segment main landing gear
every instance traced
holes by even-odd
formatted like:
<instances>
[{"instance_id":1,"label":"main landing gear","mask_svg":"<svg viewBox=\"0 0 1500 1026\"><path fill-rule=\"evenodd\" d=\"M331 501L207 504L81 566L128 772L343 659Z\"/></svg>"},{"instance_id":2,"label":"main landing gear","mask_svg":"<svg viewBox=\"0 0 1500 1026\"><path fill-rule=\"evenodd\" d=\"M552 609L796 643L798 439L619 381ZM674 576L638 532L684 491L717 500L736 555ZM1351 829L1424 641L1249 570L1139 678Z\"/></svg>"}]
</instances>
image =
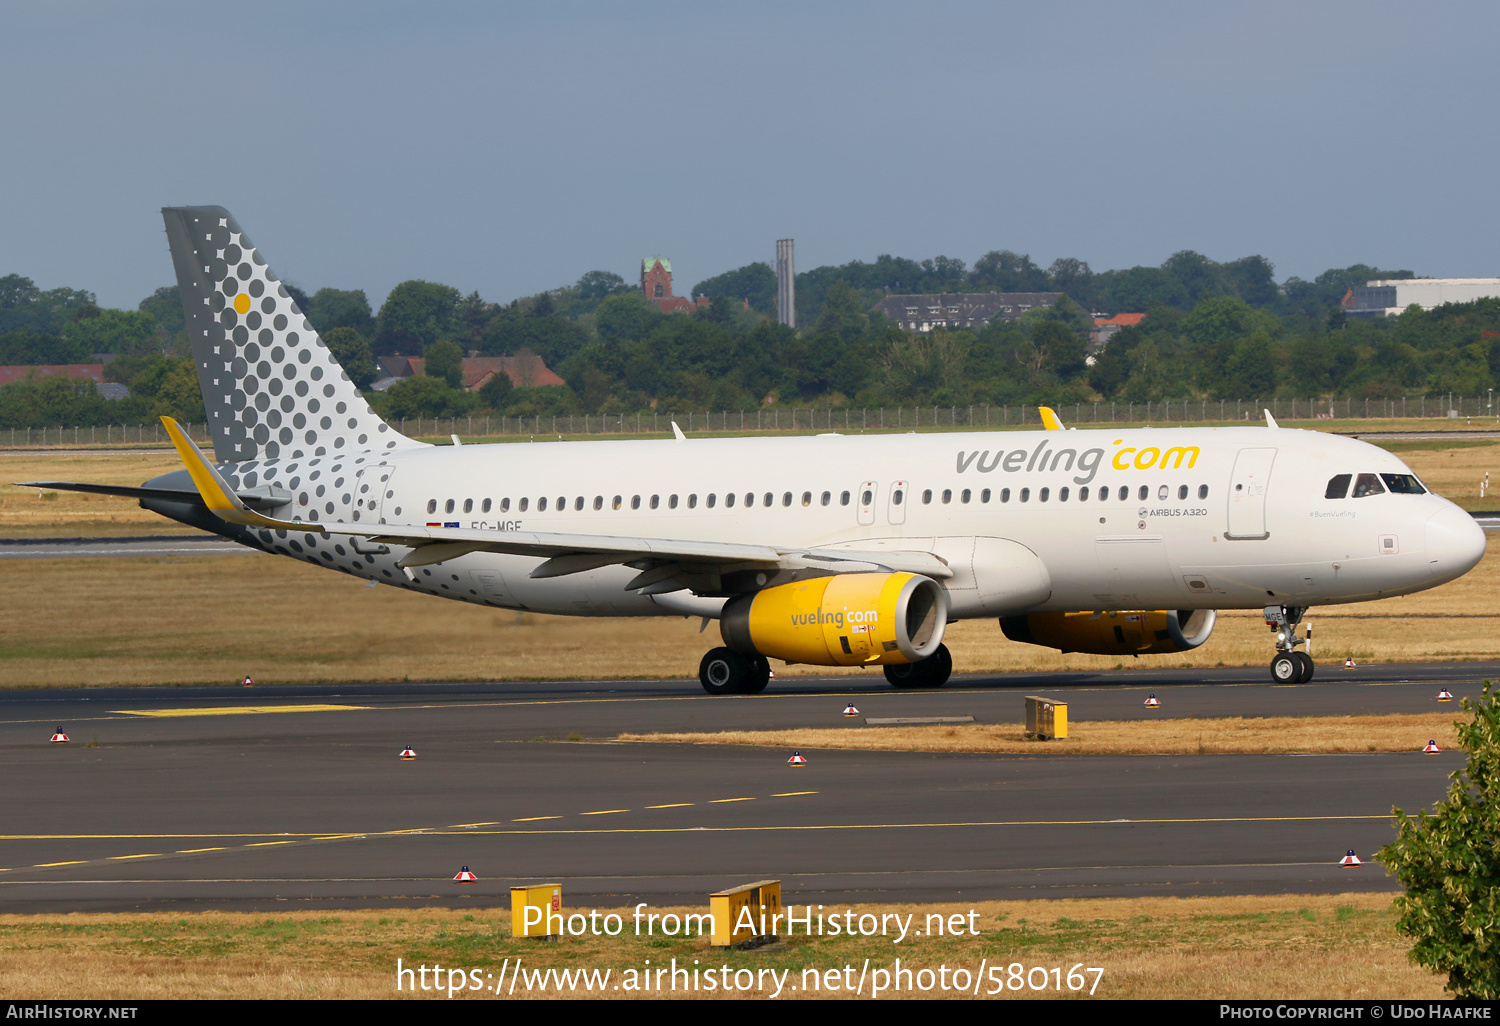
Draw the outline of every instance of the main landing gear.
<instances>
[{"instance_id":1,"label":"main landing gear","mask_svg":"<svg viewBox=\"0 0 1500 1026\"><path fill-rule=\"evenodd\" d=\"M915 663L887 664L883 667L885 677L892 686L899 689L918 688L937 688L943 686L951 675L953 664L951 654L946 645L940 644L932 655Z\"/></svg>"},{"instance_id":2,"label":"main landing gear","mask_svg":"<svg viewBox=\"0 0 1500 1026\"><path fill-rule=\"evenodd\" d=\"M1306 607L1284 606L1267 606L1264 610L1267 625L1276 635L1277 654L1269 664L1273 681L1280 684L1306 683L1312 679L1315 667L1309 652L1297 650L1297 646L1310 646L1310 627L1305 637L1299 638L1295 630L1306 612Z\"/></svg>"},{"instance_id":3,"label":"main landing gear","mask_svg":"<svg viewBox=\"0 0 1500 1026\"><path fill-rule=\"evenodd\" d=\"M709 651L701 660L699 673L701 686L709 695L742 694L757 694L765 689L770 677L769 661L763 655L745 656L726 647L718 647Z\"/></svg>"}]
</instances>

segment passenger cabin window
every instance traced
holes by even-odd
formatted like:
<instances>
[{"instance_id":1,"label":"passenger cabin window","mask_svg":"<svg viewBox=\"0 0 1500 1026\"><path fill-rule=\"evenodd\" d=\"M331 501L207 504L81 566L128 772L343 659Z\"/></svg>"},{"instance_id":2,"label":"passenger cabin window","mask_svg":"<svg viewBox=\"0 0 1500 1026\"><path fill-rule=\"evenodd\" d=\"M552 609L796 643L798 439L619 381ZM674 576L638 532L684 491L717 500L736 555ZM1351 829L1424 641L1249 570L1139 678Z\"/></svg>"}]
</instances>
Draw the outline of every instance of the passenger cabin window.
<instances>
[{"instance_id":1,"label":"passenger cabin window","mask_svg":"<svg viewBox=\"0 0 1500 1026\"><path fill-rule=\"evenodd\" d=\"M617 495L612 498L611 506L612 510L619 510L622 505L622 496Z\"/></svg>"},{"instance_id":2,"label":"passenger cabin window","mask_svg":"<svg viewBox=\"0 0 1500 1026\"><path fill-rule=\"evenodd\" d=\"M897 488L893 492L891 497L892 505L899 506L903 503L904 497L904 489ZM825 493L825 501L826 497L827 493Z\"/></svg>"},{"instance_id":3,"label":"passenger cabin window","mask_svg":"<svg viewBox=\"0 0 1500 1026\"><path fill-rule=\"evenodd\" d=\"M1038 498L1040 502L1047 502L1050 494L1050 490L1048 487L1044 487L1039 490Z\"/></svg>"},{"instance_id":4,"label":"passenger cabin window","mask_svg":"<svg viewBox=\"0 0 1500 1026\"><path fill-rule=\"evenodd\" d=\"M925 489L922 494L922 500L923 504L931 504L933 494L931 489Z\"/></svg>"},{"instance_id":5,"label":"passenger cabin window","mask_svg":"<svg viewBox=\"0 0 1500 1026\"><path fill-rule=\"evenodd\" d=\"M660 498L659 495L653 494L650 498L649 505L650 509L654 510L659 507Z\"/></svg>"},{"instance_id":6,"label":"passenger cabin window","mask_svg":"<svg viewBox=\"0 0 1500 1026\"><path fill-rule=\"evenodd\" d=\"M951 489L944 489L942 493L941 500L943 504L947 504L951 503L953 494Z\"/></svg>"},{"instance_id":7,"label":"passenger cabin window","mask_svg":"<svg viewBox=\"0 0 1500 1026\"><path fill-rule=\"evenodd\" d=\"M1158 491L1158 501L1163 501L1168 498L1169 490L1167 485L1164 484L1159 486Z\"/></svg>"},{"instance_id":8,"label":"passenger cabin window","mask_svg":"<svg viewBox=\"0 0 1500 1026\"><path fill-rule=\"evenodd\" d=\"M539 512L546 511L548 507L548 499L545 497L540 497L538 500L537 508Z\"/></svg>"},{"instance_id":9,"label":"passenger cabin window","mask_svg":"<svg viewBox=\"0 0 1500 1026\"><path fill-rule=\"evenodd\" d=\"M1200 500L1208 498L1209 488L1206 484L1201 484L1198 489L1198 497Z\"/></svg>"},{"instance_id":10,"label":"passenger cabin window","mask_svg":"<svg viewBox=\"0 0 1500 1026\"><path fill-rule=\"evenodd\" d=\"M706 508L714 508L716 504L716 493L709 493L706 498Z\"/></svg>"},{"instance_id":11,"label":"passenger cabin window","mask_svg":"<svg viewBox=\"0 0 1500 1026\"><path fill-rule=\"evenodd\" d=\"M1178 491L1178 497L1179 501L1188 499L1189 489L1187 485L1180 485Z\"/></svg>"},{"instance_id":12,"label":"passenger cabin window","mask_svg":"<svg viewBox=\"0 0 1500 1026\"><path fill-rule=\"evenodd\" d=\"M529 498L527 497L523 497L519 499L518 506L518 512L525 512L528 510Z\"/></svg>"},{"instance_id":13,"label":"passenger cabin window","mask_svg":"<svg viewBox=\"0 0 1500 1026\"><path fill-rule=\"evenodd\" d=\"M641 499L640 495L633 495L631 501L631 509L636 510L640 509Z\"/></svg>"},{"instance_id":14,"label":"passenger cabin window","mask_svg":"<svg viewBox=\"0 0 1500 1026\"><path fill-rule=\"evenodd\" d=\"M1149 496L1149 486L1145 485L1141 485L1139 488L1138 493L1139 500L1145 501Z\"/></svg>"},{"instance_id":15,"label":"passenger cabin window","mask_svg":"<svg viewBox=\"0 0 1500 1026\"><path fill-rule=\"evenodd\" d=\"M1084 486L1079 489L1079 501L1086 501L1089 497L1090 490L1088 486Z\"/></svg>"},{"instance_id":16,"label":"passenger cabin window","mask_svg":"<svg viewBox=\"0 0 1500 1026\"><path fill-rule=\"evenodd\" d=\"M697 502L697 497L696 493L690 493L687 499L687 505L689 509L696 508Z\"/></svg>"},{"instance_id":17,"label":"passenger cabin window","mask_svg":"<svg viewBox=\"0 0 1500 1026\"><path fill-rule=\"evenodd\" d=\"M444 508L446 513L453 513L455 508L455 502L452 498L446 501Z\"/></svg>"},{"instance_id":18,"label":"passenger cabin window","mask_svg":"<svg viewBox=\"0 0 1500 1026\"><path fill-rule=\"evenodd\" d=\"M972 497L972 491L969 489L963 489L960 494L960 502L966 504L970 502Z\"/></svg>"},{"instance_id":19,"label":"passenger cabin window","mask_svg":"<svg viewBox=\"0 0 1500 1026\"><path fill-rule=\"evenodd\" d=\"M473 502L472 498L465 498L463 505L463 513L471 513L473 509Z\"/></svg>"},{"instance_id":20,"label":"passenger cabin window","mask_svg":"<svg viewBox=\"0 0 1500 1026\"><path fill-rule=\"evenodd\" d=\"M670 509L674 509L678 507L679 500L676 494L669 495L668 506Z\"/></svg>"},{"instance_id":21,"label":"passenger cabin window","mask_svg":"<svg viewBox=\"0 0 1500 1026\"><path fill-rule=\"evenodd\" d=\"M1390 492L1397 494L1423 494L1427 491L1413 475L1382 473L1381 477Z\"/></svg>"},{"instance_id":22,"label":"passenger cabin window","mask_svg":"<svg viewBox=\"0 0 1500 1026\"><path fill-rule=\"evenodd\" d=\"M1357 498L1379 494L1383 494L1385 490L1376 474L1367 473L1361 474L1356 478L1351 498Z\"/></svg>"},{"instance_id":23,"label":"passenger cabin window","mask_svg":"<svg viewBox=\"0 0 1500 1026\"><path fill-rule=\"evenodd\" d=\"M804 492L802 496L801 503L802 506L807 507L811 505L812 501L812 492Z\"/></svg>"},{"instance_id":24,"label":"passenger cabin window","mask_svg":"<svg viewBox=\"0 0 1500 1026\"><path fill-rule=\"evenodd\" d=\"M1120 501L1128 501L1129 497L1129 486L1120 486L1118 493L1118 497Z\"/></svg>"},{"instance_id":25,"label":"passenger cabin window","mask_svg":"<svg viewBox=\"0 0 1500 1026\"><path fill-rule=\"evenodd\" d=\"M736 493L726 493L725 500L725 504L726 508L730 508L735 505L736 497Z\"/></svg>"},{"instance_id":26,"label":"passenger cabin window","mask_svg":"<svg viewBox=\"0 0 1500 1026\"><path fill-rule=\"evenodd\" d=\"M1325 491L1325 499L1346 499L1352 478L1351 474L1334 475L1329 481Z\"/></svg>"},{"instance_id":27,"label":"passenger cabin window","mask_svg":"<svg viewBox=\"0 0 1500 1026\"><path fill-rule=\"evenodd\" d=\"M763 494L763 506L770 507L774 504L774 495L769 492Z\"/></svg>"},{"instance_id":28,"label":"passenger cabin window","mask_svg":"<svg viewBox=\"0 0 1500 1026\"><path fill-rule=\"evenodd\" d=\"M1011 496L1011 492L1009 488L1002 488L1000 492L1000 503L1009 503Z\"/></svg>"},{"instance_id":29,"label":"passenger cabin window","mask_svg":"<svg viewBox=\"0 0 1500 1026\"><path fill-rule=\"evenodd\" d=\"M1030 497L1030 488L1022 488L1019 493L1019 501L1023 503L1028 502Z\"/></svg>"},{"instance_id":30,"label":"passenger cabin window","mask_svg":"<svg viewBox=\"0 0 1500 1026\"><path fill-rule=\"evenodd\" d=\"M990 489L986 488L981 491L980 496L980 502L986 504L990 502L992 493Z\"/></svg>"},{"instance_id":31,"label":"passenger cabin window","mask_svg":"<svg viewBox=\"0 0 1500 1026\"><path fill-rule=\"evenodd\" d=\"M867 506L871 505L873 502L873 495L872 491L867 489L862 494L861 501L862 505Z\"/></svg>"},{"instance_id":32,"label":"passenger cabin window","mask_svg":"<svg viewBox=\"0 0 1500 1026\"><path fill-rule=\"evenodd\" d=\"M430 499L427 504L427 514L433 514L436 512L437 500L433 499Z\"/></svg>"},{"instance_id":33,"label":"passenger cabin window","mask_svg":"<svg viewBox=\"0 0 1500 1026\"><path fill-rule=\"evenodd\" d=\"M574 505L575 511L583 511L586 499L582 496L578 496L575 500Z\"/></svg>"},{"instance_id":34,"label":"passenger cabin window","mask_svg":"<svg viewBox=\"0 0 1500 1026\"><path fill-rule=\"evenodd\" d=\"M508 512L510 507L510 499L507 497L501 500L499 508L500 512Z\"/></svg>"},{"instance_id":35,"label":"passenger cabin window","mask_svg":"<svg viewBox=\"0 0 1500 1026\"><path fill-rule=\"evenodd\" d=\"M790 491L783 493L782 504L785 507L789 507L792 503L793 499L793 495ZM868 499L865 501L868 503Z\"/></svg>"},{"instance_id":36,"label":"passenger cabin window","mask_svg":"<svg viewBox=\"0 0 1500 1026\"><path fill-rule=\"evenodd\" d=\"M1070 490L1068 487L1064 487L1059 490L1058 499L1062 502L1066 502L1069 498Z\"/></svg>"},{"instance_id":37,"label":"passenger cabin window","mask_svg":"<svg viewBox=\"0 0 1500 1026\"><path fill-rule=\"evenodd\" d=\"M595 496L592 505L594 510L598 511L602 510L603 504L603 496Z\"/></svg>"},{"instance_id":38,"label":"passenger cabin window","mask_svg":"<svg viewBox=\"0 0 1500 1026\"><path fill-rule=\"evenodd\" d=\"M558 497L556 507L559 512L566 511L567 505L567 501L566 497Z\"/></svg>"},{"instance_id":39,"label":"passenger cabin window","mask_svg":"<svg viewBox=\"0 0 1500 1026\"><path fill-rule=\"evenodd\" d=\"M829 506L831 502L831 493L825 490L821 495L820 501L822 506ZM898 500L897 499L899 505L899 498Z\"/></svg>"},{"instance_id":40,"label":"passenger cabin window","mask_svg":"<svg viewBox=\"0 0 1500 1026\"><path fill-rule=\"evenodd\" d=\"M851 494L848 490L841 492L840 503L841 506L846 506L850 504L851 498Z\"/></svg>"}]
</instances>

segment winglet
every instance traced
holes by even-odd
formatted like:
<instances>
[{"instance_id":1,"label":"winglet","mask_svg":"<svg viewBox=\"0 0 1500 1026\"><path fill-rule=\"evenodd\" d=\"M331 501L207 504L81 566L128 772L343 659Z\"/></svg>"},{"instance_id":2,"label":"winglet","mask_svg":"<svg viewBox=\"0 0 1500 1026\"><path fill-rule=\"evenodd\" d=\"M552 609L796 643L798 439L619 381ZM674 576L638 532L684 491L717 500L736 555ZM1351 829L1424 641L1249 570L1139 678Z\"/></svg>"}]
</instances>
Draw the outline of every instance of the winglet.
<instances>
[{"instance_id":1,"label":"winglet","mask_svg":"<svg viewBox=\"0 0 1500 1026\"><path fill-rule=\"evenodd\" d=\"M1065 429L1056 412L1051 408L1043 406L1038 408L1041 419L1045 429L1051 431L1060 431Z\"/></svg>"},{"instance_id":2,"label":"winglet","mask_svg":"<svg viewBox=\"0 0 1500 1026\"><path fill-rule=\"evenodd\" d=\"M674 434L675 440L680 442L687 440L685 435L675 420L671 422L671 424Z\"/></svg>"},{"instance_id":3,"label":"winglet","mask_svg":"<svg viewBox=\"0 0 1500 1026\"><path fill-rule=\"evenodd\" d=\"M173 418L164 415L161 420L205 504L214 515L225 521L248 526L278 528L296 527L301 529L302 524L290 524L264 516L246 507L233 490Z\"/></svg>"},{"instance_id":4,"label":"winglet","mask_svg":"<svg viewBox=\"0 0 1500 1026\"><path fill-rule=\"evenodd\" d=\"M1268 408L1263 410L1265 416L1268 428L1275 429L1279 427Z\"/></svg>"}]
</instances>

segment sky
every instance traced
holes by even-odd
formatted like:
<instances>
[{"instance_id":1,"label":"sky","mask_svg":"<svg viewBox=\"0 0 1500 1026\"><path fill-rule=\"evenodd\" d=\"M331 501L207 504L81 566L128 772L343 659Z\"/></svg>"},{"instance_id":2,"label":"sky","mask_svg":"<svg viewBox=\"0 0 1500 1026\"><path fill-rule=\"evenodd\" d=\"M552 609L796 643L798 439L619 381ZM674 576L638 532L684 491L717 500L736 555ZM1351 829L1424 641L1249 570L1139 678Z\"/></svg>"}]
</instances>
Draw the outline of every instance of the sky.
<instances>
[{"instance_id":1,"label":"sky","mask_svg":"<svg viewBox=\"0 0 1500 1026\"><path fill-rule=\"evenodd\" d=\"M1073 256L1100 270L1161 262L1183 248L1223 261L1262 253L1282 280L1359 262L1435 276L1500 276L1496 231L1500 6L1492 3L1142 2L703 3L287 2L8 0L0 10L0 270L96 293L102 306L130 307L173 278L159 208L208 203L228 207L280 277L304 288L363 288L376 307L398 281L423 277L500 302L569 284L596 268L636 281L642 256L669 256L679 295L697 281L757 260L774 263L775 239L795 238L798 269L889 254L974 260L991 249L1014 249L1042 265Z\"/></svg>"}]
</instances>

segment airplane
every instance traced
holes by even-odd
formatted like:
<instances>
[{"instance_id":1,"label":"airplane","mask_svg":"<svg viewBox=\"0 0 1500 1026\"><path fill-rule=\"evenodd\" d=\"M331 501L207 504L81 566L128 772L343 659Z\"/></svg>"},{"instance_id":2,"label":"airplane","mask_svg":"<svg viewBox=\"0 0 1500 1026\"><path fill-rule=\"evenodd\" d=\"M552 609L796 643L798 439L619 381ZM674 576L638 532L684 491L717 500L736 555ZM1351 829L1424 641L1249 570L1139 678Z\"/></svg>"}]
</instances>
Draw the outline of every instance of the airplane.
<instances>
[{"instance_id":1,"label":"airplane","mask_svg":"<svg viewBox=\"0 0 1500 1026\"><path fill-rule=\"evenodd\" d=\"M1209 639L1219 609L1262 609L1274 636L1273 681L1307 682L1315 668L1297 628L1311 606L1388 598L1434 587L1472 570L1485 553L1485 533L1463 509L1429 491L1397 456L1357 439L1279 427L1267 411L1266 426L1068 430L1044 407L1045 430L692 439L673 424L673 439L434 446L405 437L376 415L227 209L207 206L162 209L212 439L211 460L170 417L162 419L186 468L131 487L31 481L36 486L137 497L144 508L249 546L387 585L476 604L575 616L680 616L718 622L722 641L701 659L698 680L709 694L758 694L771 678L770 660L829 666L878 666L897 689L942 687L954 667L943 633L956 620L992 617L1010 640L1075 652L1128 655L1188 651Z\"/></svg>"}]
</instances>

